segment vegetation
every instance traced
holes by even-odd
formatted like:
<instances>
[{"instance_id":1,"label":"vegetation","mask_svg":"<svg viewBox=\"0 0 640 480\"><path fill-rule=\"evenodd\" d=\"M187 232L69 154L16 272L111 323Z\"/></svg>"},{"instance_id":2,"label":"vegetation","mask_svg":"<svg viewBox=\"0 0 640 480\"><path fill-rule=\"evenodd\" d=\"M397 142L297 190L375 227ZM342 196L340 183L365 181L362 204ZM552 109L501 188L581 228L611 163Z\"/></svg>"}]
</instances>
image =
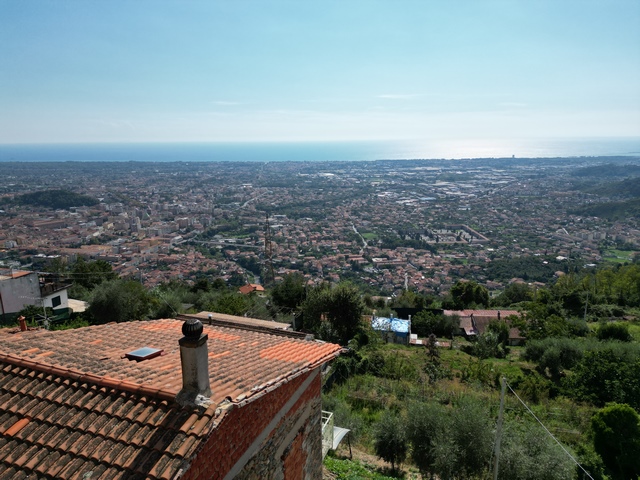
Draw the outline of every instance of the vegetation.
<instances>
[{"instance_id":1,"label":"vegetation","mask_svg":"<svg viewBox=\"0 0 640 480\"><path fill-rule=\"evenodd\" d=\"M447 306L456 310L462 310L468 308L480 308L487 307L489 303L489 295L487 289L474 281L457 281L452 287L450 291L451 296L451 300Z\"/></svg>"},{"instance_id":2,"label":"vegetation","mask_svg":"<svg viewBox=\"0 0 640 480\"><path fill-rule=\"evenodd\" d=\"M390 480L394 478L377 472L374 467L362 465L359 462L336 458L332 456L328 456L324 461L324 465L327 470L336 476L336 480L360 480L364 479L375 480Z\"/></svg>"},{"instance_id":3,"label":"vegetation","mask_svg":"<svg viewBox=\"0 0 640 480\"><path fill-rule=\"evenodd\" d=\"M377 455L381 458L390 463L392 467L392 471L396 471L396 466L404 461L406 457L408 448L405 427L400 417L395 413L391 411L386 411L376 426L374 447Z\"/></svg>"},{"instance_id":4,"label":"vegetation","mask_svg":"<svg viewBox=\"0 0 640 480\"><path fill-rule=\"evenodd\" d=\"M598 217L610 220L617 220L640 216L640 199L636 198L630 200L613 202L600 203L577 209L569 213L577 215Z\"/></svg>"},{"instance_id":5,"label":"vegetation","mask_svg":"<svg viewBox=\"0 0 640 480\"><path fill-rule=\"evenodd\" d=\"M340 478L379 478L403 476L402 466L409 466L426 478L454 479L467 478L484 479L490 475L501 375L506 377L510 387L526 405L508 391L499 470L501 479L578 478L575 465L529 414L533 412L594 478L620 480L638 476L640 389L640 326L635 319L640 311L640 264L620 264L594 270L569 270L546 287L535 290L527 285L513 284L491 300L485 288L473 281L455 283L448 297L435 298L408 291L395 298L390 306L419 310L413 317L413 330L428 341L424 347L382 344L380 336L361 322L361 314L388 307L385 302L364 296L358 287L349 282L308 287L301 274L288 275L270 290L268 298L240 295L230 282L202 277L195 283L172 281L148 291L136 281L116 278L107 263L79 261L72 265L52 265L52 270L77 282L91 302L87 314L60 327L136 319L172 317L188 308L279 320L300 313L302 328L322 339L349 346L349 352L335 361L324 391L323 408L334 412L336 424L350 429L354 449L376 456L391 466L388 471L372 469L358 463L329 458L326 466ZM473 341L459 337L458 318L445 316L434 306L485 308L489 305L522 311L522 316L495 321ZM508 346L509 330L517 326L527 337L526 347ZM438 347L438 339L452 343L449 348Z\"/></svg>"},{"instance_id":6,"label":"vegetation","mask_svg":"<svg viewBox=\"0 0 640 480\"><path fill-rule=\"evenodd\" d=\"M594 438L594 446L596 451L601 457L605 465L620 478L637 478L640 474L640 416L634 409L627 405L614 403L596 412L592 418L592 427Z\"/></svg>"},{"instance_id":7,"label":"vegetation","mask_svg":"<svg viewBox=\"0 0 640 480\"><path fill-rule=\"evenodd\" d=\"M68 209L72 207L87 206L95 205L99 203L97 199L87 196L75 193L68 190L46 190L37 192L15 196L13 201L20 205L31 205L54 209Z\"/></svg>"},{"instance_id":8,"label":"vegetation","mask_svg":"<svg viewBox=\"0 0 640 480\"><path fill-rule=\"evenodd\" d=\"M574 271L576 266L574 263L566 260L558 260L554 257L546 257L524 256L522 257L497 259L488 264L485 272L488 278L503 282L508 282L513 278L521 278L527 282L540 282L547 283L553 280L557 271L568 273Z\"/></svg>"},{"instance_id":9,"label":"vegetation","mask_svg":"<svg viewBox=\"0 0 640 480\"><path fill-rule=\"evenodd\" d=\"M97 286L91 294L89 310L88 311L96 323L101 324L111 322L123 322L148 318L152 302L152 297L148 291L137 281L118 279L104 282Z\"/></svg>"},{"instance_id":10,"label":"vegetation","mask_svg":"<svg viewBox=\"0 0 640 480\"><path fill-rule=\"evenodd\" d=\"M316 333L324 340L333 341L345 345L362 330L361 317L364 312L364 304L357 288L349 283L341 283L333 287L327 284L320 285L310 290L301 307L303 315L303 327Z\"/></svg>"}]
</instances>

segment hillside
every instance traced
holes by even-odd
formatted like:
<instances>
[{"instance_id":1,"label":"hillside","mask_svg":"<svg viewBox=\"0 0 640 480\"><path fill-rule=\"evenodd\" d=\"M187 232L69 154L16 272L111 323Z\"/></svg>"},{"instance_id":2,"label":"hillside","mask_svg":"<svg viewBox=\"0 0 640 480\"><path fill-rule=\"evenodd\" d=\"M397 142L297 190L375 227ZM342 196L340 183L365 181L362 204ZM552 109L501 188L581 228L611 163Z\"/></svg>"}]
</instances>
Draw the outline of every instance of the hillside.
<instances>
[{"instance_id":1,"label":"hillside","mask_svg":"<svg viewBox=\"0 0 640 480\"><path fill-rule=\"evenodd\" d=\"M631 164L621 165L610 163L608 164L591 166L578 169L573 173L574 176L579 177L587 177L610 178L621 177L640 176L640 165Z\"/></svg>"},{"instance_id":2,"label":"hillside","mask_svg":"<svg viewBox=\"0 0 640 480\"><path fill-rule=\"evenodd\" d=\"M636 197L640 197L640 177L635 177L616 182L611 182L589 188L586 191L590 193L607 196Z\"/></svg>"},{"instance_id":3,"label":"hillside","mask_svg":"<svg viewBox=\"0 0 640 480\"><path fill-rule=\"evenodd\" d=\"M595 204L571 211L570 213L577 215L597 217L610 220L621 220L640 217L640 199L636 198L636 199L618 202L610 202Z\"/></svg>"}]
</instances>

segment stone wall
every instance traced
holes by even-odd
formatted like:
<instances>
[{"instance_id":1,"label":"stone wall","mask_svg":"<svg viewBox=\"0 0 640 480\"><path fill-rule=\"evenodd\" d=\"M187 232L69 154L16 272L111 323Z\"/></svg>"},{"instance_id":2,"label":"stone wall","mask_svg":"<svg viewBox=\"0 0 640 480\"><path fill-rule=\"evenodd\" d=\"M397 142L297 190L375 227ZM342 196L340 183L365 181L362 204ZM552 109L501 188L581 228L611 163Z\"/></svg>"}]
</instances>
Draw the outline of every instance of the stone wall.
<instances>
[{"instance_id":1,"label":"stone wall","mask_svg":"<svg viewBox=\"0 0 640 480\"><path fill-rule=\"evenodd\" d=\"M234 406L224 413L201 449L197 452L181 478L190 480L200 478L215 479L232 478L252 480L271 479L285 480L322 479L321 396L321 381L319 369L301 376L244 405Z\"/></svg>"}]
</instances>

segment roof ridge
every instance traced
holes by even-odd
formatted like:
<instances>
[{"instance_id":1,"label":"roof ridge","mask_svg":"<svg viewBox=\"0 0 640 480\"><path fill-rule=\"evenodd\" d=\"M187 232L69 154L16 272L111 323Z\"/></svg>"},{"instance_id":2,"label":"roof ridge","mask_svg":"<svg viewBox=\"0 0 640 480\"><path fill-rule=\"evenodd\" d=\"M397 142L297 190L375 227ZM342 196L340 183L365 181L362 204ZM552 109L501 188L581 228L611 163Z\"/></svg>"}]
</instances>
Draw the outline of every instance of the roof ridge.
<instances>
[{"instance_id":1,"label":"roof ridge","mask_svg":"<svg viewBox=\"0 0 640 480\"><path fill-rule=\"evenodd\" d=\"M211 319L204 319L196 315L184 314L179 314L174 318L177 320L186 320L195 318L201 320L203 324L207 324L214 326L224 327L257 332L280 336L288 337L301 340L308 340L308 334L301 332L290 330L284 330L260 326L240 323L240 319L236 322L230 320L228 321L213 318Z\"/></svg>"},{"instance_id":2,"label":"roof ridge","mask_svg":"<svg viewBox=\"0 0 640 480\"><path fill-rule=\"evenodd\" d=\"M45 363L28 359L15 355L0 352L0 361L20 367L32 369L41 372L81 382L91 383L101 387L109 388L114 390L126 392L142 396L146 396L171 402L175 402L175 393L159 388L149 387L142 384L138 384L127 380L120 380L104 376L83 372L67 367L52 365Z\"/></svg>"}]
</instances>

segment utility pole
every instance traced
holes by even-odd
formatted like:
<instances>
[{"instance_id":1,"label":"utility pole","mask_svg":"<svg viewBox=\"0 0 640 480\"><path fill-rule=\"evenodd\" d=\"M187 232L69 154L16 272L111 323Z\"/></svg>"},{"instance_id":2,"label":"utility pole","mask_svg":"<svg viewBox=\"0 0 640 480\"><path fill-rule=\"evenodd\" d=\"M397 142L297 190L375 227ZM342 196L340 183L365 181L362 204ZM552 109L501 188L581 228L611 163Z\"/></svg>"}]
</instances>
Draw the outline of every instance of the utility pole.
<instances>
[{"instance_id":1,"label":"utility pole","mask_svg":"<svg viewBox=\"0 0 640 480\"><path fill-rule=\"evenodd\" d=\"M503 420L504 402L505 395L506 389L506 380L504 376L501 379L501 388L500 403L496 434L494 457L494 474L493 479L496 480L498 479L498 473L500 450L501 436Z\"/></svg>"},{"instance_id":2,"label":"utility pole","mask_svg":"<svg viewBox=\"0 0 640 480\"><path fill-rule=\"evenodd\" d=\"M269 284L274 281L275 277L272 260L273 249L272 245L271 236L271 231L269 221L269 214L270 213L266 212L265 231L265 259L266 263L265 268L266 272L265 279L265 284ZM268 278L266 278L268 274Z\"/></svg>"}]
</instances>

